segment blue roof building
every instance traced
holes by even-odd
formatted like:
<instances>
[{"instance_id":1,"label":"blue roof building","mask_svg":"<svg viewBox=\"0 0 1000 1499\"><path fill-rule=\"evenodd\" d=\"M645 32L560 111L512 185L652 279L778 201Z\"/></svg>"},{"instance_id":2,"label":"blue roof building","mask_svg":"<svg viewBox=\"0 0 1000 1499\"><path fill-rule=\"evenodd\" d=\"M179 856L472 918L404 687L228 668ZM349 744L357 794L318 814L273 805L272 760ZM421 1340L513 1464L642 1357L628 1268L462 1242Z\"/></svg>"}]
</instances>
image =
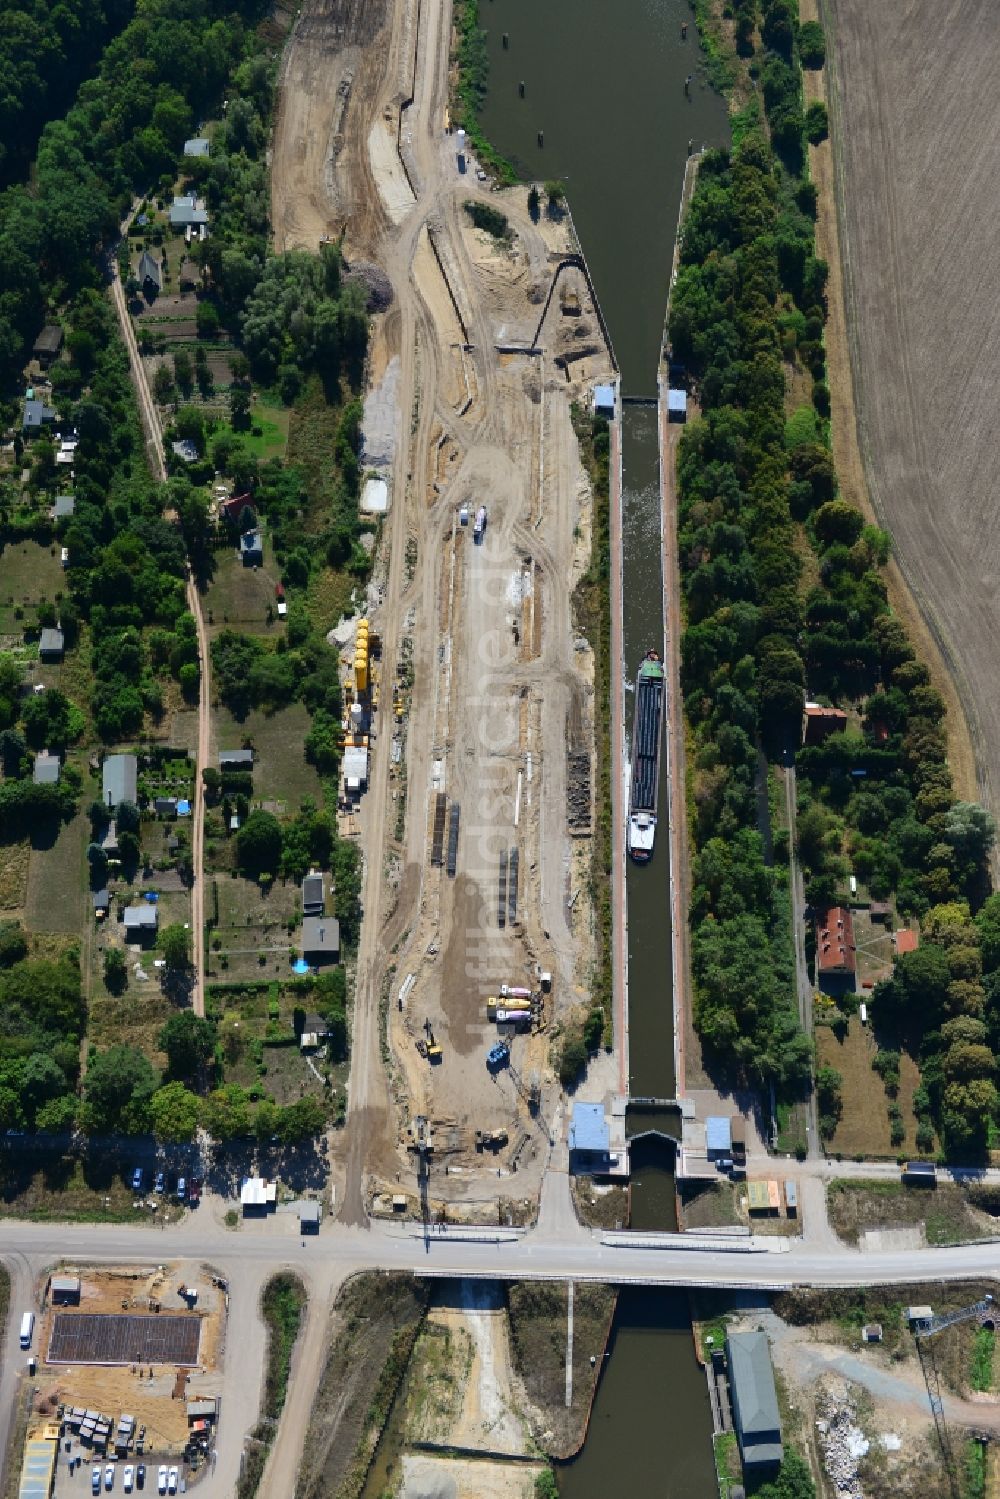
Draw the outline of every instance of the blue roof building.
<instances>
[{"instance_id":1,"label":"blue roof building","mask_svg":"<svg viewBox=\"0 0 1000 1499\"><path fill-rule=\"evenodd\" d=\"M574 1102L569 1134L569 1145L571 1169L585 1173L607 1170L610 1164L610 1131L603 1105L599 1103Z\"/></svg>"},{"instance_id":2,"label":"blue roof building","mask_svg":"<svg viewBox=\"0 0 1000 1499\"><path fill-rule=\"evenodd\" d=\"M595 387L594 396L594 409L597 414L613 419L615 415L616 404L615 387L609 384L603 384Z\"/></svg>"},{"instance_id":3,"label":"blue roof building","mask_svg":"<svg viewBox=\"0 0 1000 1499\"><path fill-rule=\"evenodd\" d=\"M724 1157L730 1155L732 1143L731 1134L731 1120L729 1116L709 1116L706 1121L706 1141L707 1153L710 1158L718 1156Z\"/></svg>"}]
</instances>

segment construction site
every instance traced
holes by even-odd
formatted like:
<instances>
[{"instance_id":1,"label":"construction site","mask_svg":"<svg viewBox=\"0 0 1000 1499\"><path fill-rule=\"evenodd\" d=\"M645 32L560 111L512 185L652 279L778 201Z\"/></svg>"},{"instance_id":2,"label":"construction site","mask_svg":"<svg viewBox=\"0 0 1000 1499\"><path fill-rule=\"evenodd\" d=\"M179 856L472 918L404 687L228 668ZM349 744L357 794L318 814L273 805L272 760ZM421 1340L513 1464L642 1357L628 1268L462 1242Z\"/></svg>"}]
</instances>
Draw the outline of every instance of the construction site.
<instances>
[{"instance_id":1,"label":"construction site","mask_svg":"<svg viewBox=\"0 0 1000 1499\"><path fill-rule=\"evenodd\" d=\"M348 701L341 831L358 838L366 868L346 1158L333 1166L349 1219L361 1211L498 1217L530 1215L537 1199L560 1096L549 1055L566 1016L587 1006L593 977L594 656L574 622L573 590L591 564L592 497L574 424L593 412L595 386L617 382L614 360L571 219L559 200L546 204L522 186L495 192L448 115L447 80L451 35L443 12L336 4L315 9L293 35L286 55L275 134L272 201L276 245L293 249L341 232L347 261L376 271L382 291L370 338L362 459L366 478L362 509L372 514L376 568L357 617L336 629ZM303 160L300 141L327 139L333 142L326 162ZM515 1177L510 1193L498 1193L497 1175Z\"/></svg>"},{"instance_id":2,"label":"construction site","mask_svg":"<svg viewBox=\"0 0 1000 1499\"><path fill-rule=\"evenodd\" d=\"M41 1308L29 1329L23 1322L21 1343L27 1362L29 1407L26 1461L41 1461L44 1446L55 1438L60 1459L55 1472L55 1493L67 1493L90 1484L92 1463L111 1468L113 1485L115 1468L171 1462L188 1476L195 1476L210 1459L222 1402L221 1360L224 1342L227 1298L225 1281L202 1268L176 1266L96 1268L73 1265L69 1271L51 1273L42 1289Z\"/></svg>"}]
</instances>

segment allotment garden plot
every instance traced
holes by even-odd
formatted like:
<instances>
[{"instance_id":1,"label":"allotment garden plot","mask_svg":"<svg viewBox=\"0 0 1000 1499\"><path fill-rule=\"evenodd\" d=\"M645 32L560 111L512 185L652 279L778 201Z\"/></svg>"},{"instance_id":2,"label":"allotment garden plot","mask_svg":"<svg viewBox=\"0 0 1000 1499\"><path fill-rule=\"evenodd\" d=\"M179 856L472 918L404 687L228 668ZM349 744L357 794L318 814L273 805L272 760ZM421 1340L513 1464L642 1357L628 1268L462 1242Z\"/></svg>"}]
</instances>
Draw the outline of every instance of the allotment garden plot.
<instances>
[{"instance_id":1,"label":"allotment garden plot","mask_svg":"<svg viewBox=\"0 0 1000 1499\"><path fill-rule=\"evenodd\" d=\"M48 1363L150 1364L167 1363L183 1366L194 1366L198 1362L201 1322L199 1315L128 1315L71 1313L54 1314L47 1356Z\"/></svg>"}]
</instances>

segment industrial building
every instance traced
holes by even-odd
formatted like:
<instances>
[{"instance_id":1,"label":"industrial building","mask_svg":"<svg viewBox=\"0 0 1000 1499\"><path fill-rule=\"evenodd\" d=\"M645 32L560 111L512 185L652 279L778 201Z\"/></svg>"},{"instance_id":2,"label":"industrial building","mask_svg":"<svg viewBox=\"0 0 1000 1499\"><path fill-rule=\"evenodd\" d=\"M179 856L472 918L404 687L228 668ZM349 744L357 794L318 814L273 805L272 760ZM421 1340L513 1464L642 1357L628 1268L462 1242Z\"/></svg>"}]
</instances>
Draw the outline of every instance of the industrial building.
<instances>
[{"instance_id":1,"label":"industrial building","mask_svg":"<svg viewBox=\"0 0 1000 1499\"><path fill-rule=\"evenodd\" d=\"M783 1455L779 1414L768 1342L764 1332L731 1333L725 1341L734 1424L744 1468L760 1469L779 1465Z\"/></svg>"}]
</instances>

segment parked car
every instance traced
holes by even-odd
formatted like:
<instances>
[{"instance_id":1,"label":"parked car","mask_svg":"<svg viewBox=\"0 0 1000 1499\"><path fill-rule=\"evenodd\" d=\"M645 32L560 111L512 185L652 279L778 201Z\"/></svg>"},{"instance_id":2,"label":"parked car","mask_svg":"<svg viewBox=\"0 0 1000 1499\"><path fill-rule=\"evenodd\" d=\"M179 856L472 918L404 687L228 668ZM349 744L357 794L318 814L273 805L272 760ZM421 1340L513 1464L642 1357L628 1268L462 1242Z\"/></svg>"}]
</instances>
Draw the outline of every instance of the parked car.
<instances>
[{"instance_id":1,"label":"parked car","mask_svg":"<svg viewBox=\"0 0 1000 1499\"><path fill-rule=\"evenodd\" d=\"M170 1468L168 1478L168 1493L172 1495L177 1494L178 1482L178 1468L175 1466Z\"/></svg>"},{"instance_id":2,"label":"parked car","mask_svg":"<svg viewBox=\"0 0 1000 1499\"><path fill-rule=\"evenodd\" d=\"M123 1488L125 1493L131 1493L133 1488L134 1474L134 1469L131 1464L124 1467L123 1478Z\"/></svg>"},{"instance_id":3,"label":"parked car","mask_svg":"<svg viewBox=\"0 0 1000 1499\"><path fill-rule=\"evenodd\" d=\"M132 1176L132 1190L137 1193L142 1193L144 1185L144 1176L143 1169L137 1166L134 1170Z\"/></svg>"},{"instance_id":4,"label":"parked car","mask_svg":"<svg viewBox=\"0 0 1000 1499\"><path fill-rule=\"evenodd\" d=\"M168 1471L166 1465L161 1465L158 1469L158 1491L159 1495L165 1495L167 1491Z\"/></svg>"},{"instance_id":5,"label":"parked car","mask_svg":"<svg viewBox=\"0 0 1000 1499\"><path fill-rule=\"evenodd\" d=\"M166 1183L165 1173L161 1170L156 1172L154 1183L154 1191L158 1194L164 1194Z\"/></svg>"},{"instance_id":6,"label":"parked car","mask_svg":"<svg viewBox=\"0 0 1000 1499\"><path fill-rule=\"evenodd\" d=\"M176 1192L176 1196L179 1201L184 1201L187 1194L187 1184L185 1176L178 1177Z\"/></svg>"},{"instance_id":7,"label":"parked car","mask_svg":"<svg viewBox=\"0 0 1000 1499\"><path fill-rule=\"evenodd\" d=\"M139 1490L144 1489L145 1479L145 1465L141 1463L137 1466L136 1475L136 1485Z\"/></svg>"},{"instance_id":8,"label":"parked car","mask_svg":"<svg viewBox=\"0 0 1000 1499\"><path fill-rule=\"evenodd\" d=\"M191 1178L188 1187L188 1203L193 1204L199 1203L202 1190L202 1180L199 1178Z\"/></svg>"},{"instance_id":9,"label":"parked car","mask_svg":"<svg viewBox=\"0 0 1000 1499\"><path fill-rule=\"evenodd\" d=\"M113 1489L114 1485L115 1470L114 1465L109 1463L105 1468L104 1477L105 1489L110 1492Z\"/></svg>"},{"instance_id":10,"label":"parked car","mask_svg":"<svg viewBox=\"0 0 1000 1499\"><path fill-rule=\"evenodd\" d=\"M95 1464L92 1468L92 1494L99 1495L101 1490L101 1476L102 1478L101 1467Z\"/></svg>"}]
</instances>

